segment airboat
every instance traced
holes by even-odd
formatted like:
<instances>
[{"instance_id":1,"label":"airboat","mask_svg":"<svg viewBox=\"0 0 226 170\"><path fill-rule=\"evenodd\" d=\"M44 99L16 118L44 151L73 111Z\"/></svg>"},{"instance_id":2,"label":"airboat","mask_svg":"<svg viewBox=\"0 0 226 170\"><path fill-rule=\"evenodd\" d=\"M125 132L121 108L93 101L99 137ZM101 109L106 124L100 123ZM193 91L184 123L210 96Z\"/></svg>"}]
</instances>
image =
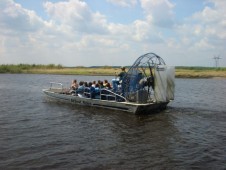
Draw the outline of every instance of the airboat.
<instances>
[{"instance_id":1,"label":"airboat","mask_svg":"<svg viewBox=\"0 0 226 170\"><path fill-rule=\"evenodd\" d=\"M50 82L50 87L47 89L43 89L44 94L49 98L61 102L68 103L76 105L83 105L87 107L98 107L108 109L117 110L134 113L135 114L147 114L155 112L157 110L161 110L166 109L167 104L174 99L175 83L174 85L175 75L175 68L171 66L167 66L162 58L154 53L148 53L139 57L134 63L128 70L123 78L119 84L117 90L112 90L101 88L99 94L94 97L90 94L89 90L85 90L83 94L74 94L68 93L68 90L64 88L63 83Z\"/></svg>"}]
</instances>

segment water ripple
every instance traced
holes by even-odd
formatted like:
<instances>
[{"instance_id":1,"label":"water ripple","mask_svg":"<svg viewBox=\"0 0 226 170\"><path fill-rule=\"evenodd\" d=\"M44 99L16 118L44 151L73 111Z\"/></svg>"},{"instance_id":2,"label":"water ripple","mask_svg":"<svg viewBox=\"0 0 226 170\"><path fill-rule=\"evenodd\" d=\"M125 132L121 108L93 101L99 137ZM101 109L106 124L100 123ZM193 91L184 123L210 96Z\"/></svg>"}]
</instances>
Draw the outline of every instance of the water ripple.
<instances>
[{"instance_id":1,"label":"water ripple","mask_svg":"<svg viewBox=\"0 0 226 170\"><path fill-rule=\"evenodd\" d=\"M0 75L1 80L0 85L0 169L225 169L226 159L226 151L225 147L226 139L226 94L225 80L195 79L176 79L176 89L175 100L165 111L151 115L134 115L122 112L77 106L68 105L45 101L40 89L45 86L46 82L61 80L63 83L75 78L72 76L48 75ZM91 79L103 79L105 77L91 77ZM78 81L84 77L77 76ZM90 79L87 75L86 80ZM15 86L19 84L22 86Z\"/></svg>"}]
</instances>

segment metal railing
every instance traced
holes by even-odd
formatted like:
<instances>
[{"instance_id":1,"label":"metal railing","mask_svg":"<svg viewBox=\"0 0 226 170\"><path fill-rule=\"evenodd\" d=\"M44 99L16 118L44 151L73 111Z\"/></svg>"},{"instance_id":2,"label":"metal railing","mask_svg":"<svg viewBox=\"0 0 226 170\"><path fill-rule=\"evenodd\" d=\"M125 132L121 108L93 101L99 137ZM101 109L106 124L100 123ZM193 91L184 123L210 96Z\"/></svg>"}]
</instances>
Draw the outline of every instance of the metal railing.
<instances>
[{"instance_id":1,"label":"metal railing","mask_svg":"<svg viewBox=\"0 0 226 170\"><path fill-rule=\"evenodd\" d=\"M57 87L59 88L53 88L56 89L63 91L63 84L61 83L54 82L50 82L50 89L49 87L50 91L53 87L53 85L61 86L61 88Z\"/></svg>"},{"instance_id":2,"label":"metal railing","mask_svg":"<svg viewBox=\"0 0 226 170\"><path fill-rule=\"evenodd\" d=\"M100 96L100 100L115 101L117 102L122 101L127 101L126 98L118 94L111 91L112 90L104 89L100 89L100 94L97 94ZM83 95L84 93L85 97L92 98L92 94L89 92L84 92ZM104 93L102 92L105 91Z\"/></svg>"},{"instance_id":3,"label":"metal railing","mask_svg":"<svg viewBox=\"0 0 226 170\"><path fill-rule=\"evenodd\" d=\"M100 96L100 100L115 101L117 102L122 101L127 101L127 99L121 95L114 92L110 90L106 89L102 88L104 89L100 89L100 94L97 94ZM51 89L59 91L58 90L60 91L58 92L62 92L64 91L63 84L61 83L54 82L50 82L50 88L49 86L50 91ZM90 92L88 91L84 91L83 94L83 96L88 98L92 98L92 96Z\"/></svg>"},{"instance_id":4,"label":"metal railing","mask_svg":"<svg viewBox=\"0 0 226 170\"><path fill-rule=\"evenodd\" d=\"M123 97L123 96L111 91L112 90L105 89L101 89L100 92L100 97L102 101L102 97L105 96L106 98L106 100L110 100L109 97L111 97L115 99L113 100L118 102L119 100L126 101L127 101L125 97ZM101 92L104 91L108 92L108 94Z\"/></svg>"}]
</instances>

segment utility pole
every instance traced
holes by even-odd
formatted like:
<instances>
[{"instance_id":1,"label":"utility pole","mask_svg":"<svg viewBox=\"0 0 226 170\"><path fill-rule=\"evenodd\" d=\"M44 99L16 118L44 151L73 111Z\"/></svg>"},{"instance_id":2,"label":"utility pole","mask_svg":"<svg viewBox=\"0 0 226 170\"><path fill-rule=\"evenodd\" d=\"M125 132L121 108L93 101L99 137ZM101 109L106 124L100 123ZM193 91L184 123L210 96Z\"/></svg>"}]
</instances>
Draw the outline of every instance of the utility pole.
<instances>
[{"instance_id":1,"label":"utility pole","mask_svg":"<svg viewBox=\"0 0 226 170\"><path fill-rule=\"evenodd\" d=\"M215 61L215 67L217 68L219 65L219 60L222 59L218 56L220 55L216 56L213 57L213 58Z\"/></svg>"}]
</instances>

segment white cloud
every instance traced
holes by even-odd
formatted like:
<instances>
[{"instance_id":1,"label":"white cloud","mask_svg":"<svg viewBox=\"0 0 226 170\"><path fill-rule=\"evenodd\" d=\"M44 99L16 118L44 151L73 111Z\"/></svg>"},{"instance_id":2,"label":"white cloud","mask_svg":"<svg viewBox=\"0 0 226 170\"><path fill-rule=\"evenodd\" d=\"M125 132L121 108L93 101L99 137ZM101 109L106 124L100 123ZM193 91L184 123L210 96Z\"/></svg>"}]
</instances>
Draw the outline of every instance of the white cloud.
<instances>
[{"instance_id":1,"label":"white cloud","mask_svg":"<svg viewBox=\"0 0 226 170\"><path fill-rule=\"evenodd\" d=\"M136 5L137 4L137 0L106 0L109 2L115 5L123 7L131 7Z\"/></svg>"},{"instance_id":2,"label":"white cloud","mask_svg":"<svg viewBox=\"0 0 226 170\"><path fill-rule=\"evenodd\" d=\"M200 49L208 49L212 48L213 50L214 46L210 45L210 44L206 38L205 38L203 39L202 39L198 42L194 44L194 47L196 47Z\"/></svg>"},{"instance_id":3,"label":"white cloud","mask_svg":"<svg viewBox=\"0 0 226 170\"><path fill-rule=\"evenodd\" d=\"M106 30L107 22L104 15L102 15L98 12L93 13L89 8L85 2L77 0L70 0L67 2L60 2L56 3L48 2L45 3L44 6L47 12L51 19L55 21L57 24L61 24L69 26L72 30L81 32L82 33L86 33L90 34L95 33L101 34L106 33L107 29Z\"/></svg>"},{"instance_id":4,"label":"white cloud","mask_svg":"<svg viewBox=\"0 0 226 170\"><path fill-rule=\"evenodd\" d=\"M144 21L138 20L134 22L134 29L135 33L133 37L134 37L134 39L138 41L142 41L146 38L147 38L148 33L150 28L148 23Z\"/></svg>"},{"instance_id":5,"label":"white cloud","mask_svg":"<svg viewBox=\"0 0 226 170\"><path fill-rule=\"evenodd\" d=\"M216 1L212 0L207 3L203 10L199 11L187 18L180 25L175 21L174 14L175 5L169 0L139 0L145 19L137 18L129 24L117 23L112 22L103 13L92 10L85 1L75 0L64 1L55 3L51 2L44 3L44 8L48 16L48 21L41 18L36 12L24 8L20 5L11 0L0 0L0 64L5 63L36 63L47 64L51 63L69 66L80 65L125 65L132 64L135 59L144 53L151 52L155 52L166 60L171 65L196 65L200 56L211 57L211 55L225 53L224 45L226 41L226 15L224 11L226 3L220 0ZM115 1L111 0L107 1L125 7L131 7L135 5L139 5L137 1ZM207 65L209 64L205 61L207 63L200 63ZM210 3L214 5L207 5Z\"/></svg>"},{"instance_id":6,"label":"white cloud","mask_svg":"<svg viewBox=\"0 0 226 170\"><path fill-rule=\"evenodd\" d=\"M226 42L226 32L225 34L226 24L225 26L224 22L226 19L225 9L226 5L226 1L217 0L215 1L211 1L209 2L213 3L213 7L210 7L206 6L203 10L196 13L191 17L189 22L186 27L190 27L191 31L187 31L184 33L191 33L191 36L197 36L196 40L198 41L193 44L199 44L198 47L202 46L203 47L209 48L211 47L215 47L215 51L220 50L219 48L222 48L222 45L223 41Z\"/></svg>"},{"instance_id":7,"label":"white cloud","mask_svg":"<svg viewBox=\"0 0 226 170\"><path fill-rule=\"evenodd\" d=\"M217 54L225 55L226 52L224 46L226 42L226 34L225 32L226 26L223 22L226 20L226 16L224 11L226 6L226 1L217 0L217 1L212 0L207 2L204 8L187 18L180 24L176 23L171 30L173 34L168 39L165 37L168 48L171 48L171 50L168 54L173 53L179 56L179 53L181 53L181 57L178 61L186 65L197 65L212 66L212 57ZM226 61L223 56L221 65L226 65Z\"/></svg>"},{"instance_id":8,"label":"white cloud","mask_svg":"<svg viewBox=\"0 0 226 170\"><path fill-rule=\"evenodd\" d=\"M17 4L10 0L3 0L0 4L1 15L0 16L0 24L1 28L7 30L7 31L11 31L19 33L24 32L33 32L38 30L43 24L42 20L36 15L34 11L30 11L23 8L22 7L21 5Z\"/></svg>"},{"instance_id":9,"label":"white cloud","mask_svg":"<svg viewBox=\"0 0 226 170\"><path fill-rule=\"evenodd\" d=\"M147 16L148 20L149 20L155 25L162 27L172 27L174 23L174 15L173 11L174 5L168 0L140 0L141 4L141 6L144 10Z\"/></svg>"}]
</instances>

